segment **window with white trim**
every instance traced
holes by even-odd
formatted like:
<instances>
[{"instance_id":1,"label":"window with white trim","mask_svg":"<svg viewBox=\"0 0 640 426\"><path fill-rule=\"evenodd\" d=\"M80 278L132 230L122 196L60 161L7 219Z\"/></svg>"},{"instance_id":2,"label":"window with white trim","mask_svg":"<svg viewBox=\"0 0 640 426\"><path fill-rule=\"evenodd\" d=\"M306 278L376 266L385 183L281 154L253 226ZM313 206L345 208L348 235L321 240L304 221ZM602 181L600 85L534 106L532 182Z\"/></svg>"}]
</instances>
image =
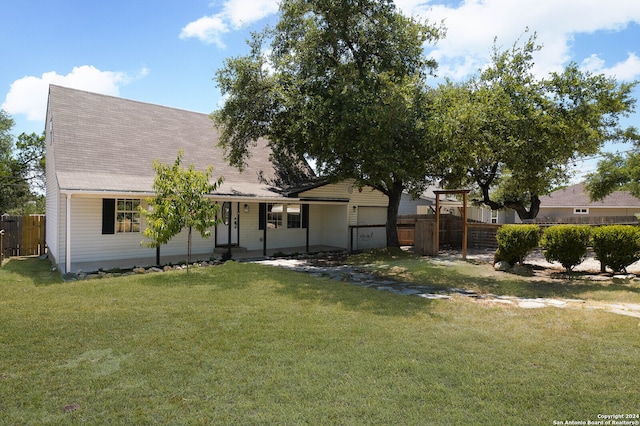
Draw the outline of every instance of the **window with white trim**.
<instances>
[{"instance_id":1,"label":"window with white trim","mask_svg":"<svg viewBox=\"0 0 640 426\"><path fill-rule=\"evenodd\" d=\"M140 199L117 199L116 204L116 233L123 233L140 232L141 214L139 210L140 206Z\"/></svg>"},{"instance_id":2,"label":"window with white trim","mask_svg":"<svg viewBox=\"0 0 640 426\"><path fill-rule=\"evenodd\" d=\"M498 210L491 210L491 215L490 222L493 224L497 224L498 222Z\"/></svg>"},{"instance_id":3,"label":"window with white trim","mask_svg":"<svg viewBox=\"0 0 640 426\"><path fill-rule=\"evenodd\" d=\"M283 218L284 204L279 204L267 203L267 224L268 228L273 228L277 229L278 227L282 227L283 222Z\"/></svg>"},{"instance_id":4,"label":"window with white trim","mask_svg":"<svg viewBox=\"0 0 640 426\"><path fill-rule=\"evenodd\" d=\"M574 208L574 214L581 215L588 215L589 213L589 209L587 208Z\"/></svg>"},{"instance_id":5,"label":"window with white trim","mask_svg":"<svg viewBox=\"0 0 640 426\"><path fill-rule=\"evenodd\" d=\"M286 208L287 218L287 228L301 228L302 224L301 205L299 204L288 204Z\"/></svg>"}]
</instances>

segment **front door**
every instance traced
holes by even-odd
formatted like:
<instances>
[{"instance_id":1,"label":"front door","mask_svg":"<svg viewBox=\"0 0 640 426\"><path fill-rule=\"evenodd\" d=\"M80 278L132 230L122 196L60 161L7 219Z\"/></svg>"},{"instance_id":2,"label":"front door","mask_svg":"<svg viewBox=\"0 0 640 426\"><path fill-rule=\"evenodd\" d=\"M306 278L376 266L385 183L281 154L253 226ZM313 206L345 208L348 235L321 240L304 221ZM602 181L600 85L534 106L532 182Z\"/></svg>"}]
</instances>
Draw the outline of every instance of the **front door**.
<instances>
[{"instance_id":1,"label":"front door","mask_svg":"<svg viewBox=\"0 0 640 426\"><path fill-rule=\"evenodd\" d=\"M219 213L223 220L217 225L216 236L216 246L238 245L238 232L239 228L237 203L229 202L224 202L221 206Z\"/></svg>"}]
</instances>

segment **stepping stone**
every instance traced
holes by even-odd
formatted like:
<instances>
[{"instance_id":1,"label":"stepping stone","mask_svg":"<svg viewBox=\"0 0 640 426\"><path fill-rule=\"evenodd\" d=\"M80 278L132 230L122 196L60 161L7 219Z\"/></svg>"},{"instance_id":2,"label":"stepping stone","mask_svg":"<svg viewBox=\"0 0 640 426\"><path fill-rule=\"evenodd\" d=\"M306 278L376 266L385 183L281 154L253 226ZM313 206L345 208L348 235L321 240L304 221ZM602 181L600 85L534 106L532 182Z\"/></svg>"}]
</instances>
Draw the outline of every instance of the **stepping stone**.
<instances>
[{"instance_id":1,"label":"stepping stone","mask_svg":"<svg viewBox=\"0 0 640 426\"><path fill-rule=\"evenodd\" d=\"M504 299L489 299L488 302L504 304L510 305L514 305L514 302L510 300Z\"/></svg>"},{"instance_id":2,"label":"stepping stone","mask_svg":"<svg viewBox=\"0 0 640 426\"><path fill-rule=\"evenodd\" d=\"M640 318L640 312L629 311L621 309L610 309L606 312L627 316L638 318Z\"/></svg>"},{"instance_id":3,"label":"stepping stone","mask_svg":"<svg viewBox=\"0 0 640 426\"><path fill-rule=\"evenodd\" d=\"M451 299L451 296L439 294L438 294L422 293L424 294L419 294L416 296L432 300L442 300Z\"/></svg>"},{"instance_id":4,"label":"stepping stone","mask_svg":"<svg viewBox=\"0 0 640 426\"><path fill-rule=\"evenodd\" d=\"M414 289L405 289L397 291L398 294L405 295L411 295L420 294L421 292L421 291Z\"/></svg>"},{"instance_id":5,"label":"stepping stone","mask_svg":"<svg viewBox=\"0 0 640 426\"><path fill-rule=\"evenodd\" d=\"M521 308L528 309L536 309L548 307L545 303L539 301L529 300L519 300L517 305Z\"/></svg>"},{"instance_id":6,"label":"stepping stone","mask_svg":"<svg viewBox=\"0 0 640 426\"><path fill-rule=\"evenodd\" d=\"M566 307L567 305L567 303L563 301L559 300L551 299L545 299L544 302L545 303L548 305L560 308Z\"/></svg>"}]
</instances>

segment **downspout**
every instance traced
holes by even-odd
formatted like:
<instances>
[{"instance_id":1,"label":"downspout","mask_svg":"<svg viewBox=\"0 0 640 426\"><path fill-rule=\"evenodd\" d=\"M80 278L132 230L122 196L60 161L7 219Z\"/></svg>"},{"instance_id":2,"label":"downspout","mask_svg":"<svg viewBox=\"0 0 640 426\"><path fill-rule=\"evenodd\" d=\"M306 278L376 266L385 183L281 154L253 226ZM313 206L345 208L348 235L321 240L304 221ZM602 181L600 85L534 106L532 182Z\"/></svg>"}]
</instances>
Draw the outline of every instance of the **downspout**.
<instances>
[{"instance_id":1,"label":"downspout","mask_svg":"<svg viewBox=\"0 0 640 426\"><path fill-rule=\"evenodd\" d=\"M65 254L65 273L69 273L71 268L71 248L70 244L71 234L71 200L72 192L63 192L66 196L66 218Z\"/></svg>"}]
</instances>

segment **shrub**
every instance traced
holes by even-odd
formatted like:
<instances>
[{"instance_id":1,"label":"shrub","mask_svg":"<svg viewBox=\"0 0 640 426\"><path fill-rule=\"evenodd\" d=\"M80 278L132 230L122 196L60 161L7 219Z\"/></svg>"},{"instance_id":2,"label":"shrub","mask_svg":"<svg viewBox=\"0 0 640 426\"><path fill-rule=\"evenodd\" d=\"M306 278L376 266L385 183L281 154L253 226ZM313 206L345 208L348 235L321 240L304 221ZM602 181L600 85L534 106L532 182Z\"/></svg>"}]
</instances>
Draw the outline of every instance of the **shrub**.
<instances>
[{"instance_id":1,"label":"shrub","mask_svg":"<svg viewBox=\"0 0 640 426\"><path fill-rule=\"evenodd\" d=\"M555 261L559 262L568 271L572 270L574 267L583 262L586 257L590 234L591 230L589 226L581 225L556 225L545 229L540 240L540 245L542 248L545 259L550 262Z\"/></svg>"},{"instance_id":2,"label":"shrub","mask_svg":"<svg viewBox=\"0 0 640 426\"><path fill-rule=\"evenodd\" d=\"M504 260L513 265L517 263L523 263L524 259L530 252L534 248L538 245L539 237L539 227L536 225L503 225L498 230L496 236L498 243L498 249L496 253L496 259Z\"/></svg>"},{"instance_id":3,"label":"shrub","mask_svg":"<svg viewBox=\"0 0 640 426\"><path fill-rule=\"evenodd\" d=\"M614 272L621 272L626 271L626 267L639 260L640 260L640 228L629 225L608 225L595 228L592 232L592 243L596 258L601 262L601 271L605 272L607 266L611 268Z\"/></svg>"}]
</instances>

